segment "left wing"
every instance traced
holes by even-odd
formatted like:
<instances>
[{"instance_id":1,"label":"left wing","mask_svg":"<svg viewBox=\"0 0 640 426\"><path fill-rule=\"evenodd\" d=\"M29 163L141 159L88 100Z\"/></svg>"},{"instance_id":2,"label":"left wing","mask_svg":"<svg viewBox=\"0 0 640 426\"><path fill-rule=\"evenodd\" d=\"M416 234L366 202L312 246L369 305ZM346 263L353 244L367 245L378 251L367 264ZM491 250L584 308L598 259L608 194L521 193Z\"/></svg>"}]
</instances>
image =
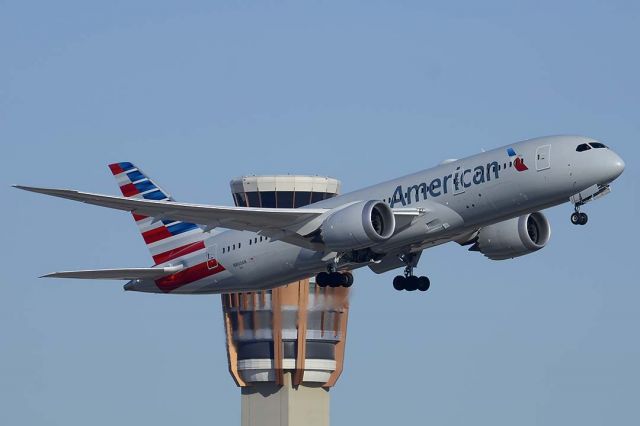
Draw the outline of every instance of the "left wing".
<instances>
[{"instance_id":1,"label":"left wing","mask_svg":"<svg viewBox=\"0 0 640 426\"><path fill-rule=\"evenodd\" d=\"M207 230L217 227L222 227L236 230L256 232L303 247L321 251L325 245L312 242L304 237L317 230L324 220L335 209L317 208L267 208L219 206L128 198L83 192L72 190L31 187L14 185L19 189L82 202L99 206L133 212L137 214L152 217L156 220L170 219L203 225ZM405 222L423 213L423 209L399 209L393 213L400 222Z\"/></svg>"},{"instance_id":2,"label":"left wing","mask_svg":"<svg viewBox=\"0 0 640 426\"><path fill-rule=\"evenodd\" d=\"M231 229L256 232L266 229L295 228L295 224L319 216L330 209L261 208L247 207L233 207L208 205L126 198L122 197L82 192L74 190L31 187L15 185L19 189L72 200L109 208L133 212L137 214L152 217L157 220L170 219L200 224L208 228L223 227Z\"/></svg>"}]
</instances>

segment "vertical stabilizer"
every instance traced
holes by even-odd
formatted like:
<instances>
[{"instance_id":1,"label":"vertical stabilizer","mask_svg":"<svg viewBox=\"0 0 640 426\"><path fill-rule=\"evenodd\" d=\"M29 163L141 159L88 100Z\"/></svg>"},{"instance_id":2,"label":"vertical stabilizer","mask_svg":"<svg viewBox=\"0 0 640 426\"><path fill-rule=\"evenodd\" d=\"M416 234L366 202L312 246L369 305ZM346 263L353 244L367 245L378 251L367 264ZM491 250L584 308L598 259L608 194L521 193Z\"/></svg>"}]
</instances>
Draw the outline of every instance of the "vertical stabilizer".
<instances>
[{"instance_id":1,"label":"vertical stabilizer","mask_svg":"<svg viewBox=\"0 0 640 426\"><path fill-rule=\"evenodd\" d=\"M192 223L168 220L157 220L153 218L133 213L133 217L148 248L156 265L172 262L203 252L205 248L205 234L200 227ZM173 201L172 197L156 184L136 166L129 162L121 162L108 165L118 184L123 195L128 198L133 198L164 201Z\"/></svg>"}]
</instances>

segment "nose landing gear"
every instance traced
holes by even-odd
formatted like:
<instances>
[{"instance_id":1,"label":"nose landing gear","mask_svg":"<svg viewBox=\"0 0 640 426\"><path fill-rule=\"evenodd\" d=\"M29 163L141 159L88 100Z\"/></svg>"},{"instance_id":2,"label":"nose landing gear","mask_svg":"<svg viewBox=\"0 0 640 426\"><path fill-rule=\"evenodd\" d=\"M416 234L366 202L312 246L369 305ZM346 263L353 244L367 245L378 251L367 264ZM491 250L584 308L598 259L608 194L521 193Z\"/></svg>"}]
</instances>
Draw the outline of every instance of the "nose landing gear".
<instances>
[{"instance_id":1,"label":"nose landing gear","mask_svg":"<svg viewBox=\"0 0 640 426\"><path fill-rule=\"evenodd\" d=\"M580 208L587 203L597 199L603 197L611 192L609 185L603 185L597 184L590 187L575 195L569 198L574 205L574 212L571 216L571 222L575 225L585 225L588 221L588 216L584 213L580 213Z\"/></svg>"},{"instance_id":2,"label":"nose landing gear","mask_svg":"<svg viewBox=\"0 0 640 426\"><path fill-rule=\"evenodd\" d=\"M571 223L575 225L586 225L588 221L588 215L585 213L581 213L580 210L580 206L576 203L574 212L571 216Z\"/></svg>"}]
</instances>

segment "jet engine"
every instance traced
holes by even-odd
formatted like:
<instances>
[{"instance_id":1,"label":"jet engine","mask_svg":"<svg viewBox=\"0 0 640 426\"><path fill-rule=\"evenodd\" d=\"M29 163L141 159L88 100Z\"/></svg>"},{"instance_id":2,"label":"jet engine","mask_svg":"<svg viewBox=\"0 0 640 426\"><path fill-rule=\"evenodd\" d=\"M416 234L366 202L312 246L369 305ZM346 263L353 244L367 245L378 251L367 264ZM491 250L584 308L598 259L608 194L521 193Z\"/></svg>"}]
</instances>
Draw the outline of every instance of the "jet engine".
<instances>
[{"instance_id":1,"label":"jet engine","mask_svg":"<svg viewBox=\"0 0 640 426\"><path fill-rule=\"evenodd\" d=\"M357 202L339 209L325 220L320 227L319 235L323 243L330 249L334 251L348 251L366 248L387 240L392 236L395 230L395 218L390 206L380 201L373 200Z\"/></svg>"},{"instance_id":2,"label":"jet engine","mask_svg":"<svg viewBox=\"0 0 640 426\"><path fill-rule=\"evenodd\" d=\"M549 223L546 217L540 212L536 212L501 222L482 228L477 235L475 244L469 249L473 251L479 251L488 258L494 260L503 260L522 256L536 251L544 247L549 240L551 232Z\"/></svg>"}]
</instances>

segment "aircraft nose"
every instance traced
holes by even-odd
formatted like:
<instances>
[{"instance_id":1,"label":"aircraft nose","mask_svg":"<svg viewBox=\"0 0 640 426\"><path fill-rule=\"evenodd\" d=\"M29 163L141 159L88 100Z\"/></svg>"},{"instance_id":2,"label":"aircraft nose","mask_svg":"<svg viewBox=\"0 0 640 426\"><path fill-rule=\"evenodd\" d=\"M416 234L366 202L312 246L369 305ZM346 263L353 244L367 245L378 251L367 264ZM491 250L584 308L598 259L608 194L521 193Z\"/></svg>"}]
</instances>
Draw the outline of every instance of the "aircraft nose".
<instances>
[{"instance_id":1,"label":"aircraft nose","mask_svg":"<svg viewBox=\"0 0 640 426\"><path fill-rule=\"evenodd\" d=\"M618 178L623 172L625 168L625 164L622 158L617 154L612 151L611 150L612 158L610 162L610 177L612 181Z\"/></svg>"}]
</instances>

